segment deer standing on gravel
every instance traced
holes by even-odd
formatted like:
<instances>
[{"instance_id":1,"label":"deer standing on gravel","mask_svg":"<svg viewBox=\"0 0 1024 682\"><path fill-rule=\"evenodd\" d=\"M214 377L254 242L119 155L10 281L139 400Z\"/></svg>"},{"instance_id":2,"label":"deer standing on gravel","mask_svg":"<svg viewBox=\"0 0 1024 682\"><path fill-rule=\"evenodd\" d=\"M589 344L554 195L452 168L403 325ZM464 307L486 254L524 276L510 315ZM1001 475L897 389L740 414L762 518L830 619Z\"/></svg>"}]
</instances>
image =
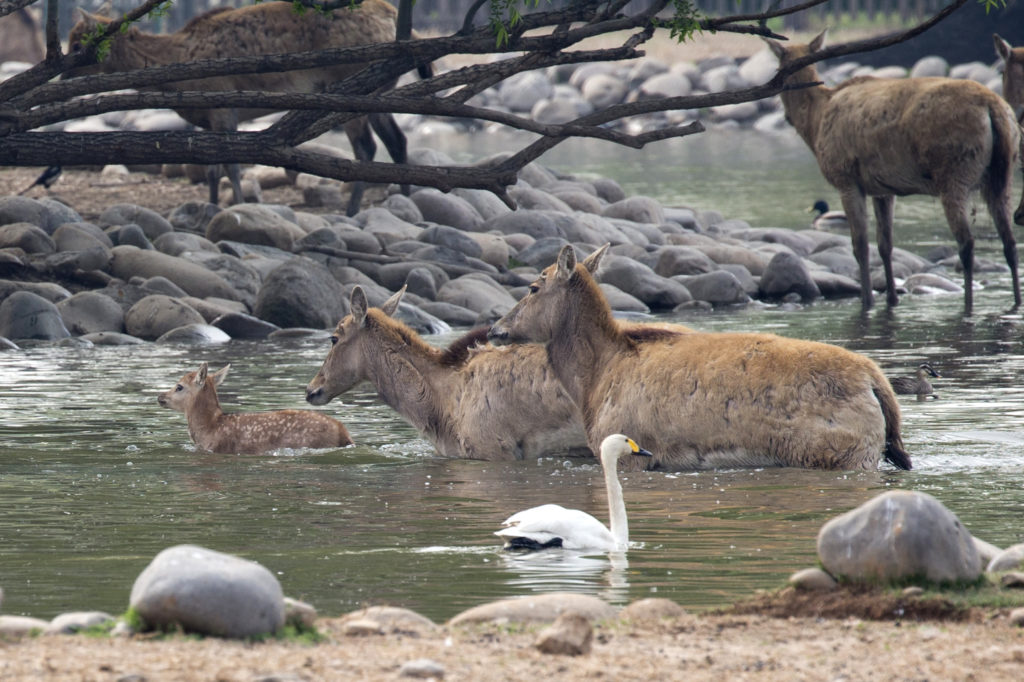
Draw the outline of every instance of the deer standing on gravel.
<instances>
[{"instance_id":1,"label":"deer standing on gravel","mask_svg":"<svg viewBox=\"0 0 1024 682\"><path fill-rule=\"evenodd\" d=\"M319 50L393 41L396 34L396 9L383 0L365 0L356 7L345 6L324 17L313 11L298 13L289 2L267 2L237 9L217 8L194 18L176 33L161 35L146 33L134 27L112 36L109 52L99 63L73 70L68 76L119 72L204 59L266 55ZM361 70L366 64L340 64L333 66L274 73L247 73L160 84L156 88L165 91L257 91L314 93ZM378 133L396 164L406 162L406 139L391 114L374 114L350 120L344 127L357 160L371 161L376 150L370 126ZM213 131L234 131L240 123L272 112L260 109L182 109L176 111L189 123ZM80 19L68 35L71 52L83 49L85 38L111 20L80 11ZM227 166L236 204L242 202L238 163ZM214 165L208 173L211 203L217 203L220 171ZM358 212L363 188L359 182L353 184L348 210L349 215Z\"/></svg>"}]
</instances>

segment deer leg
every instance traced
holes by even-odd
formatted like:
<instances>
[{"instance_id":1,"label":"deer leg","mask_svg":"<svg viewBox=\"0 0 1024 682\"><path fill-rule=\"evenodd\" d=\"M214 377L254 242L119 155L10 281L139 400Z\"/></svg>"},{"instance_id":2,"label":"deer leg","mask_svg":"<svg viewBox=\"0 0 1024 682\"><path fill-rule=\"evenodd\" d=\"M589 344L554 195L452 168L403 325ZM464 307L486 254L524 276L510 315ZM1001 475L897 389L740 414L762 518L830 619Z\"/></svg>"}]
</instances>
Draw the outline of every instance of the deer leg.
<instances>
[{"instance_id":1,"label":"deer leg","mask_svg":"<svg viewBox=\"0 0 1024 682\"><path fill-rule=\"evenodd\" d=\"M381 139L394 163L404 165L407 161L407 138L391 114L377 114L369 114L369 122L373 129ZM402 183L401 188L402 193L407 196L410 194L410 186Z\"/></svg>"},{"instance_id":2,"label":"deer leg","mask_svg":"<svg viewBox=\"0 0 1024 682\"><path fill-rule=\"evenodd\" d=\"M361 117L347 122L344 127L355 157L359 161L372 161L376 151L376 146L367 117ZM362 196L365 188L365 183L360 180L356 180L351 183L351 193L346 215L351 216L357 214L360 208Z\"/></svg>"},{"instance_id":3,"label":"deer leg","mask_svg":"<svg viewBox=\"0 0 1024 682\"><path fill-rule=\"evenodd\" d=\"M841 200L850 228L853 251L859 267L862 305L865 309L871 307L873 300L870 266L870 258L867 225L866 200L864 194L856 189L842 191Z\"/></svg>"},{"instance_id":4,"label":"deer leg","mask_svg":"<svg viewBox=\"0 0 1024 682\"><path fill-rule=\"evenodd\" d=\"M1015 307L1021 307L1021 297L1018 270L1018 256L1013 228L1010 219L1010 208L1011 202L1010 191L1012 184L1008 181L1002 192L996 194L992 192L988 183L982 182L981 192L987 206L1003 245L1004 256L1011 273ZM1017 220L1018 224L1024 224L1024 197L1020 208L1016 209L1021 216L1021 220Z\"/></svg>"},{"instance_id":5,"label":"deer leg","mask_svg":"<svg viewBox=\"0 0 1024 682\"><path fill-rule=\"evenodd\" d=\"M965 305L966 314L971 314L973 306L973 287L974 241L970 229L968 210L968 199L966 191L957 191L950 193L944 193L939 196L949 225L958 243L960 260L964 271Z\"/></svg>"},{"instance_id":6,"label":"deer leg","mask_svg":"<svg viewBox=\"0 0 1024 682\"><path fill-rule=\"evenodd\" d=\"M891 196L872 197L876 223L876 229L878 249L883 265L886 283L887 304L891 306L896 305L898 301L892 265L893 236L893 225L895 197Z\"/></svg>"},{"instance_id":7,"label":"deer leg","mask_svg":"<svg viewBox=\"0 0 1024 682\"><path fill-rule=\"evenodd\" d=\"M236 163L214 165L207 168L207 177L210 193L210 203L217 204L219 192L219 181L225 170L231 184L233 192L233 204L239 204L244 202L240 179L240 165ZM238 123L237 109L226 109L218 110L210 115L211 130L232 132L237 131Z\"/></svg>"}]
</instances>

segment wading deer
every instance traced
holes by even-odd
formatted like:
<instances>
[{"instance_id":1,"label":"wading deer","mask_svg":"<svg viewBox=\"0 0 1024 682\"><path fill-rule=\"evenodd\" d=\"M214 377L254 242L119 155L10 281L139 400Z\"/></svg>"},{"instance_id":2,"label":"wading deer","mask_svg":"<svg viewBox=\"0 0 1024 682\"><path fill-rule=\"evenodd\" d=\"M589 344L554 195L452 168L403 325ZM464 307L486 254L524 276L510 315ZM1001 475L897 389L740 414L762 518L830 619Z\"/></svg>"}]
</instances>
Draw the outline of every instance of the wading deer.
<instances>
[{"instance_id":1,"label":"wading deer","mask_svg":"<svg viewBox=\"0 0 1024 682\"><path fill-rule=\"evenodd\" d=\"M329 18L312 11L297 13L289 2L269 2L236 9L226 8L215 9L194 18L176 33L162 35L146 33L133 27L112 37L108 55L96 64L73 70L68 76L118 72L203 59L263 55L317 50L391 41L395 39L396 10L384 0L365 0L357 6L336 9ZM247 90L308 93L322 91L325 87L362 69L364 64L340 64L335 66L285 72L240 74L163 84L155 87L164 91L232 91ZM378 133L396 164L406 162L406 139L391 114L373 114L348 121L344 127L356 158L363 161L372 160L376 150L370 126ZM214 131L234 131L238 123L272 112L259 109L181 109L177 112L191 124ZM70 30L69 43L72 52L82 49L84 38L111 20L81 11L78 23ZM242 202L238 164L228 164L228 171L236 203ZM362 183L354 183L347 212L351 215L358 211L363 190ZM211 203L217 203L219 170L212 166L209 175Z\"/></svg>"},{"instance_id":2,"label":"wading deer","mask_svg":"<svg viewBox=\"0 0 1024 682\"><path fill-rule=\"evenodd\" d=\"M834 88L808 84L820 81L813 64L789 76L786 84L800 87L784 91L781 96L787 118L813 152L827 181L839 190L850 228L854 254L859 265L862 302L867 308L872 302L867 225L866 196L872 198L877 225L878 247L885 272L888 305L898 303L892 268L894 197L915 194L937 195L956 240L964 272L965 308L970 314L973 302L974 241L970 231L969 194L979 187L1003 244L1003 251L1012 276L1015 305L1021 304L1016 245L1010 220L1012 175L1021 134L1007 103L986 87L972 81L943 78L878 79L869 77L853 78ZM798 58L819 51L824 43L824 32L807 45L784 46L776 41L766 40L783 67Z\"/></svg>"},{"instance_id":3,"label":"wading deer","mask_svg":"<svg viewBox=\"0 0 1024 682\"><path fill-rule=\"evenodd\" d=\"M785 466L828 469L875 469L881 454L900 469L912 468L901 442L899 405L886 378L871 359L832 345L780 337L771 334L707 333L654 328L646 338L633 338L613 320L610 308L593 276L608 245L603 246L578 265L572 246L563 247L555 264L544 270L523 299L491 328L489 337L494 343L545 342L549 363L570 397L580 408L591 448L596 448L606 433L628 432L653 453L655 468L685 470L731 467Z\"/></svg>"},{"instance_id":4,"label":"wading deer","mask_svg":"<svg viewBox=\"0 0 1024 682\"><path fill-rule=\"evenodd\" d=\"M161 406L182 412L186 415L190 437L199 448L216 453L233 453L256 454L283 448L335 448L351 445L352 440L345 426L340 422L326 415L314 411L289 409L265 412L225 414L220 407L216 389L224 380L230 365L212 374L208 374L208 366L204 361L197 371L186 373L174 387L157 398Z\"/></svg>"},{"instance_id":5,"label":"wading deer","mask_svg":"<svg viewBox=\"0 0 1024 682\"><path fill-rule=\"evenodd\" d=\"M373 384L380 398L406 420L445 457L497 460L533 459L552 454L591 455L584 430L574 406L551 371L542 348L525 346L506 349L487 348L470 350L476 342L486 342L486 329L470 333L445 350L434 348L421 339L413 330L391 317L397 309L405 288L388 299L380 308L370 308L362 288L357 286L351 293L351 313L341 320L331 338L332 346L322 366L306 388L306 401L321 406L365 380Z\"/></svg>"},{"instance_id":6,"label":"wading deer","mask_svg":"<svg viewBox=\"0 0 1024 682\"><path fill-rule=\"evenodd\" d=\"M996 50L1003 62L1003 73L1002 77L1003 91L1003 97L1010 105L1018 122L1024 124L1024 47L1013 48L1009 43L997 35L993 35ZM1014 222L1019 225L1024 225L1024 192L1021 201L1014 213ZM1020 148L1021 159L1024 160L1024 141Z\"/></svg>"}]
</instances>

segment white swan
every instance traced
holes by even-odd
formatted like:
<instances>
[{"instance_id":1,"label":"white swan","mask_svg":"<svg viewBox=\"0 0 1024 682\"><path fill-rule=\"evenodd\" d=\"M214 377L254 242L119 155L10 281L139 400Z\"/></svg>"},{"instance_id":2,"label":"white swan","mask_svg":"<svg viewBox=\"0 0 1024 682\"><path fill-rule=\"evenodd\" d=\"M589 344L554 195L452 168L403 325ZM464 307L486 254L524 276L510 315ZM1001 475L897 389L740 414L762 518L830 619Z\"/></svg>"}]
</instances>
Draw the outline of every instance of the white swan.
<instances>
[{"instance_id":1,"label":"white swan","mask_svg":"<svg viewBox=\"0 0 1024 682\"><path fill-rule=\"evenodd\" d=\"M617 476L617 463L620 457L633 454L651 457L651 453L639 447L632 439L620 434L615 434L605 438L600 447L600 459L604 470L609 510L610 530L596 518L580 510L568 509L556 504L546 504L518 512L504 521L502 529L494 533L504 538L506 549L518 548L535 550L556 547L574 550L623 551L628 548L628 521L620 483Z\"/></svg>"}]
</instances>

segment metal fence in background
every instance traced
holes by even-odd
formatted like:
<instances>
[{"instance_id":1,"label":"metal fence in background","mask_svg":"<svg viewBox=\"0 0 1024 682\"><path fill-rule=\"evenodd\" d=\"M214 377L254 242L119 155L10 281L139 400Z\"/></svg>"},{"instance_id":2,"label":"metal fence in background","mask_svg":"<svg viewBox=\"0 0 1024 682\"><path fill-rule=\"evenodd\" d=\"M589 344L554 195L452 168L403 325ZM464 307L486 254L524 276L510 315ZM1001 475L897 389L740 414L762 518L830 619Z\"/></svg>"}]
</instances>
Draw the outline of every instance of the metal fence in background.
<instances>
[{"instance_id":1,"label":"metal fence in background","mask_svg":"<svg viewBox=\"0 0 1024 682\"><path fill-rule=\"evenodd\" d=\"M949 0L830 0L818 7L786 18L783 23L786 29L794 30L827 23L835 25L842 19L854 16L871 21L882 20L905 23L931 14L947 4ZM417 29L448 33L460 27L473 0L419 0L414 7L414 25ZM249 5L254 0L175 0L169 11L164 17L142 21L138 25L145 30L163 32L176 30L197 14L220 7ZM758 13L768 8L773 0L694 0L701 12L714 16ZM89 11L97 11L108 0L86 0L74 3L60 2L60 25L64 37L75 20L73 9L79 7ZM140 0L112 0L111 15L118 16L138 6ZM540 0L540 6L561 7L572 0ZM650 6L650 0L634 0L627 8L637 10ZM478 11L477 25L487 19L487 6ZM802 0L783 0L783 6L796 4ZM42 2L35 6L42 8Z\"/></svg>"}]
</instances>

